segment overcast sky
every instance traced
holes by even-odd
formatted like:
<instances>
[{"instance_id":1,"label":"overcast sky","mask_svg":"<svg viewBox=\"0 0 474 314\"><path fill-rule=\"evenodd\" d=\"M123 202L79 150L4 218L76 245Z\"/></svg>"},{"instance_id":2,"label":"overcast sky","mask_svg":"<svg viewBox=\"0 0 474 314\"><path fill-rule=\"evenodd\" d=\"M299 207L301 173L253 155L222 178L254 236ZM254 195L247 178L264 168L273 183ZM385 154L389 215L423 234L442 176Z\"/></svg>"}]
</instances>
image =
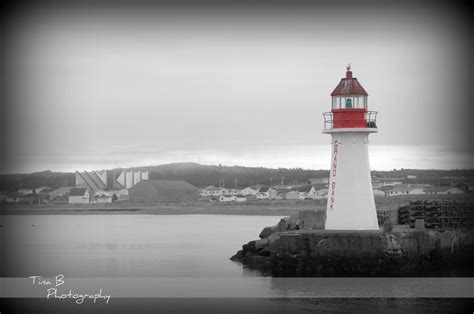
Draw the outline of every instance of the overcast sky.
<instances>
[{"instance_id":1,"label":"overcast sky","mask_svg":"<svg viewBox=\"0 0 474 314\"><path fill-rule=\"evenodd\" d=\"M46 170L67 171L135 166L185 161L213 164L278 167L329 168L330 136L320 133L323 126L322 113L330 110L330 94L344 74L347 63L351 62L354 75L369 93L369 110L378 111L379 133L371 135L371 167L375 169L410 168L473 168L472 91L472 32L466 15L454 5L352 5L341 2L337 5L249 6L102 6L48 5L14 10L7 21L6 53L7 95L3 113L3 128L6 141L1 172L26 172Z\"/></svg>"}]
</instances>

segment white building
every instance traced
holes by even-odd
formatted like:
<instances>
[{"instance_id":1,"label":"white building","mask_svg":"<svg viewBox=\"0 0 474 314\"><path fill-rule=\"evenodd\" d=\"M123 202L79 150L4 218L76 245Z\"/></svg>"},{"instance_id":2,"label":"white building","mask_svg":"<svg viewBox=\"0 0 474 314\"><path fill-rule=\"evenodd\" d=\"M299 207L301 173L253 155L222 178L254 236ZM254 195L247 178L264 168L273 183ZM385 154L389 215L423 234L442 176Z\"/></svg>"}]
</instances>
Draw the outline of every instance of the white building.
<instances>
[{"instance_id":1,"label":"white building","mask_svg":"<svg viewBox=\"0 0 474 314\"><path fill-rule=\"evenodd\" d=\"M270 187L266 186L263 187L262 186L256 194L256 199L269 199L269 191Z\"/></svg>"},{"instance_id":2,"label":"white building","mask_svg":"<svg viewBox=\"0 0 474 314\"><path fill-rule=\"evenodd\" d=\"M71 204L89 204L90 202L90 194L87 188L81 188L83 187L79 188L71 188L70 193L69 191L68 202Z\"/></svg>"},{"instance_id":3,"label":"white building","mask_svg":"<svg viewBox=\"0 0 474 314\"><path fill-rule=\"evenodd\" d=\"M426 188L431 187L431 185L423 184L400 184L393 186L393 188L386 191L385 194L387 196L411 195L419 195L426 194L425 191Z\"/></svg>"},{"instance_id":4,"label":"white building","mask_svg":"<svg viewBox=\"0 0 474 314\"><path fill-rule=\"evenodd\" d=\"M119 176L116 180L121 186L127 188L127 189L132 187L138 183L145 180L149 180L149 174L148 170L143 171L141 170L124 170Z\"/></svg>"},{"instance_id":5,"label":"white building","mask_svg":"<svg viewBox=\"0 0 474 314\"><path fill-rule=\"evenodd\" d=\"M11 193L5 192L7 193L0 193L0 203L18 203L20 202L19 195L18 195L15 193Z\"/></svg>"},{"instance_id":6,"label":"white building","mask_svg":"<svg viewBox=\"0 0 474 314\"><path fill-rule=\"evenodd\" d=\"M217 197L225 194L223 188L220 188L212 186L209 186L205 188L200 190L199 195L205 197Z\"/></svg>"},{"instance_id":7,"label":"white building","mask_svg":"<svg viewBox=\"0 0 474 314\"><path fill-rule=\"evenodd\" d=\"M314 198L317 199L326 199L328 196L328 189L326 188L322 188L324 189L320 189L316 190Z\"/></svg>"},{"instance_id":8,"label":"white building","mask_svg":"<svg viewBox=\"0 0 474 314\"><path fill-rule=\"evenodd\" d=\"M250 186L243 189L242 190L242 195L247 196L255 196L258 192L262 186L263 185L253 185L255 186Z\"/></svg>"},{"instance_id":9,"label":"white building","mask_svg":"<svg viewBox=\"0 0 474 314\"><path fill-rule=\"evenodd\" d=\"M22 189L18 190L18 193L22 195L26 195L31 194L33 193L33 189Z\"/></svg>"},{"instance_id":10,"label":"white building","mask_svg":"<svg viewBox=\"0 0 474 314\"><path fill-rule=\"evenodd\" d=\"M374 197L375 196L385 196L385 191L379 188L373 188Z\"/></svg>"}]
</instances>

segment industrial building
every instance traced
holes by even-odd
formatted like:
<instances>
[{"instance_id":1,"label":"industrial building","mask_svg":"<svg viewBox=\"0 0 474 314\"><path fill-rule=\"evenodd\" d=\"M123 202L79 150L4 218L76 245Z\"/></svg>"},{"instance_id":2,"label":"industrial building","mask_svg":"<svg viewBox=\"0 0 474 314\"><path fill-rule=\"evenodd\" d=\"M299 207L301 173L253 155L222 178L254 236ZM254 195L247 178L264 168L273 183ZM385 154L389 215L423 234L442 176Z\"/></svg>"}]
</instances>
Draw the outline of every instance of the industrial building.
<instances>
[{"instance_id":1,"label":"industrial building","mask_svg":"<svg viewBox=\"0 0 474 314\"><path fill-rule=\"evenodd\" d=\"M160 180L146 180L138 183L129 189L129 200L132 202L143 202L147 203L160 202L193 202L198 200L198 189L194 186L184 181Z\"/></svg>"},{"instance_id":2,"label":"industrial building","mask_svg":"<svg viewBox=\"0 0 474 314\"><path fill-rule=\"evenodd\" d=\"M140 170L124 170L119 176L116 180L119 184L127 189L132 187L136 184L142 181L150 179L149 178L149 174L148 170L144 171Z\"/></svg>"}]
</instances>

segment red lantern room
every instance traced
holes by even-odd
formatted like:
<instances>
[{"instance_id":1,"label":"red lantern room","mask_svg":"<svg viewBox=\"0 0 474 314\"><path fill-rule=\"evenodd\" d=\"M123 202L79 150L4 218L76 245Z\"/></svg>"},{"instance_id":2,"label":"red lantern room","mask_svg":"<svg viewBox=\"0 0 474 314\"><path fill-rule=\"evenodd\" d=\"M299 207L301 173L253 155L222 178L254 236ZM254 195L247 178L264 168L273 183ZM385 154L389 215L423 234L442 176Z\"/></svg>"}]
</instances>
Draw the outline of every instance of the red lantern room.
<instances>
[{"instance_id":1,"label":"red lantern room","mask_svg":"<svg viewBox=\"0 0 474 314\"><path fill-rule=\"evenodd\" d=\"M325 129L330 128L376 128L375 120L376 112L368 111L367 100L368 94L356 78L354 78L349 64L347 67L346 77L341 79L341 81L331 94L332 98L332 108L331 112L324 113L325 121Z\"/></svg>"}]
</instances>

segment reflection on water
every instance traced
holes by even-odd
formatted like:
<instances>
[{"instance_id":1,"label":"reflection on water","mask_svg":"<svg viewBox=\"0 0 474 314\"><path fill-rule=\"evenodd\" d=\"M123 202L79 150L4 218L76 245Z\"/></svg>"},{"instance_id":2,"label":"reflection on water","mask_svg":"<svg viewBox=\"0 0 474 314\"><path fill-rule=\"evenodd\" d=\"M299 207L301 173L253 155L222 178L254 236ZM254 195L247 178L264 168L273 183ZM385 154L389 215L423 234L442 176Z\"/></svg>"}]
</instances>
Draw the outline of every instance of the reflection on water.
<instances>
[{"instance_id":1,"label":"reflection on water","mask_svg":"<svg viewBox=\"0 0 474 314\"><path fill-rule=\"evenodd\" d=\"M228 260L244 243L257 238L261 229L268 225L273 225L282 217L266 216L193 215L26 215L24 216L1 216L3 226L0 230L4 257L0 260L1 277L22 277L37 274L52 276L59 273L66 274L70 277L228 277L258 276L257 272L244 269L241 264Z\"/></svg>"}]
</instances>

